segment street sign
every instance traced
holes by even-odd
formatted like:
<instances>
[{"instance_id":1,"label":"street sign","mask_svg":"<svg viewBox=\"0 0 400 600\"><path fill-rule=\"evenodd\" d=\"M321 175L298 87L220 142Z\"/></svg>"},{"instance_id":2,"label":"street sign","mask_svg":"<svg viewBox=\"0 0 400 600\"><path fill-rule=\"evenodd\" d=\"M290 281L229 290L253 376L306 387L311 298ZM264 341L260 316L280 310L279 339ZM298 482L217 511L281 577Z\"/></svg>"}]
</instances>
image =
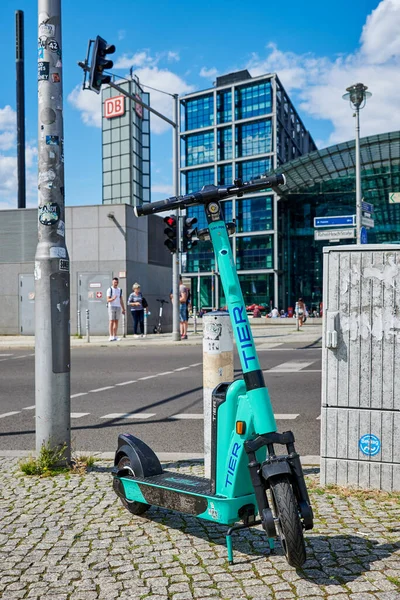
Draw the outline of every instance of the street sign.
<instances>
[{"instance_id":1,"label":"street sign","mask_svg":"<svg viewBox=\"0 0 400 600\"><path fill-rule=\"evenodd\" d=\"M366 244L368 243L367 238L367 230L365 227L361 227L360 232L360 243L362 244Z\"/></svg>"},{"instance_id":2,"label":"street sign","mask_svg":"<svg viewBox=\"0 0 400 600\"><path fill-rule=\"evenodd\" d=\"M349 228L347 229L320 230L314 231L314 239L317 241L329 241L343 239L351 239L355 237L355 228Z\"/></svg>"},{"instance_id":3,"label":"street sign","mask_svg":"<svg viewBox=\"0 0 400 600\"><path fill-rule=\"evenodd\" d=\"M364 226L369 228L373 228L374 226L374 220L368 217L362 216L361 220L361 224Z\"/></svg>"},{"instance_id":4,"label":"street sign","mask_svg":"<svg viewBox=\"0 0 400 600\"><path fill-rule=\"evenodd\" d=\"M373 213L374 211L374 205L370 203L363 201L362 202L362 211L369 213Z\"/></svg>"},{"instance_id":5,"label":"street sign","mask_svg":"<svg viewBox=\"0 0 400 600\"><path fill-rule=\"evenodd\" d=\"M350 215L348 216L340 216L324 217L320 217L314 218L314 228L323 227L333 227L350 226L354 226L356 222L356 215Z\"/></svg>"},{"instance_id":6,"label":"street sign","mask_svg":"<svg viewBox=\"0 0 400 600\"><path fill-rule=\"evenodd\" d=\"M400 203L400 192L396 192L398 193L389 193L389 203Z\"/></svg>"}]
</instances>

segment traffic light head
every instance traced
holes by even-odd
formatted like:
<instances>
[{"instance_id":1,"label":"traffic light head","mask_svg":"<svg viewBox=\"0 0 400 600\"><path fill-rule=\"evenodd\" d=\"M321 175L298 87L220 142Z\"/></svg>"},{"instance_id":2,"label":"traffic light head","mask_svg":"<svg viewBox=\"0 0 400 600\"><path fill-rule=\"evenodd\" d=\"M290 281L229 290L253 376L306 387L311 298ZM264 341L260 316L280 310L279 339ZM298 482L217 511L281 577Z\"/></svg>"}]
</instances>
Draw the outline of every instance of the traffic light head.
<instances>
[{"instance_id":1,"label":"traffic light head","mask_svg":"<svg viewBox=\"0 0 400 600\"><path fill-rule=\"evenodd\" d=\"M197 222L197 218L193 217L185 217L183 225L183 251L190 251L193 247L197 245L197 240L193 240L192 238L197 235L197 228L193 227Z\"/></svg>"},{"instance_id":2,"label":"traffic light head","mask_svg":"<svg viewBox=\"0 0 400 600\"><path fill-rule=\"evenodd\" d=\"M114 53L116 49L114 45L109 45L104 39L97 35L94 45L90 69L89 80L89 88L99 94L102 85L111 82L111 76L103 74L105 70L110 70L113 66L113 62L106 56L113 53Z\"/></svg>"},{"instance_id":3,"label":"traffic light head","mask_svg":"<svg viewBox=\"0 0 400 600\"><path fill-rule=\"evenodd\" d=\"M164 230L164 234L168 237L164 242L165 245L171 253L177 252L177 221L175 216L171 215L163 218L165 225L166 223L166 227Z\"/></svg>"}]
</instances>

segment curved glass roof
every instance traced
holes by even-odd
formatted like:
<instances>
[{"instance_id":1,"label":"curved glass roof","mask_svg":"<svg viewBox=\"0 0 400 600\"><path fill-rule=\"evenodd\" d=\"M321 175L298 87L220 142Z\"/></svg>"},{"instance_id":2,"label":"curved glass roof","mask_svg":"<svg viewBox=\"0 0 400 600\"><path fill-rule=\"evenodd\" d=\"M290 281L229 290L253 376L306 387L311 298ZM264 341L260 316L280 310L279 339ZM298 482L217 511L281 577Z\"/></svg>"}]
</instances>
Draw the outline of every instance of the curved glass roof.
<instances>
[{"instance_id":1,"label":"curved glass roof","mask_svg":"<svg viewBox=\"0 0 400 600\"><path fill-rule=\"evenodd\" d=\"M354 176L355 170L355 140L352 140L304 155L280 166L274 172L284 172L286 179L286 186L280 186L280 196L289 193L298 193L305 190L322 181L332 180L343 177ZM361 170L380 169L395 164L400 164L400 131L365 137L360 139Z\"/></svg>"}]
</instances>

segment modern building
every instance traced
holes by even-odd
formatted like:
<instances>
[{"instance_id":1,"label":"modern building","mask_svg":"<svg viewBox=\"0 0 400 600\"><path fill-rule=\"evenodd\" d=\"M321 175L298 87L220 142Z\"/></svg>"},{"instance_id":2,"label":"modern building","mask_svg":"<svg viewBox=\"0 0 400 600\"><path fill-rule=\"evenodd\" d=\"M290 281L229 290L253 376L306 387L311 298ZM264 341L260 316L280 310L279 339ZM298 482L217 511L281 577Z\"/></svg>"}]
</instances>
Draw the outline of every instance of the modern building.
<instances>
[{"instance_id":1,"label":"modern building","mask_svg":"<svg viewBox=\"0 0 400 600\"><path fill-rule=\"evenodd\" d=\"M150 113L139 104L121 94L110 86L102 86L102 174L103 178L102 197L103 204L127 204L135 206L150 201ZM144 92L137 78L133 77L131 80L118 81L119 86L148 105L151 101L148 93Z\"/></svg>"},{"instance_id":2,"label":"modern building","mask_svg":"<svg viewBox=\"0 0 400 600\"><path fill-rule=\"evenodd\" d=\"M331 227L314 228L314 219L323 217L350 216L356 214L355 167L355 140L310 153L284 164L281 169L286 177L286 185L279 189L278 216L280 244L278 256L279 291L278 302L281 307L293 306L300 295L309 306L318 311L322 298L322 247L331 244L342 244L356 243L354 227L350 226L341 229L354 234L353 239L346 238L337 240L341 235L333 234L332 242L326 239L319 241L314 239L316 231L339 230ZM369 213L364 212L363 220L367 228L367 242L373 244L400 243L400 131L361 138L360 142L362 198L364 202L372 205L373 211Z\"/></svg>"},{"instance_id":3,"label":"modern building","mask_svg":"<svg viewBox=\"0 0 400 600\"><path fill-rule=\"evenodd\" d=\"M317 148L275 73L253 78L244 70L217 78L214 88L180 97L180 154L181 192L185 194L199 190L204 185L216 185L231 184L237 177L247 182ZM241 284L246 303L256 302L276 305L282 296L281 269L281 229L279 221L278 196L269 189L264 192L225 201L223 205L226 221L235 220L237 229L232 239L232 247ZM191 278L194 303L199 307L219 307L226 304L216 271L215 259L210 242L201 242L186 255L186 276ZM199 228L206 227L203 207L194 207L188 210L188 216L197 217Z\"/></svg>"}]
</instances>

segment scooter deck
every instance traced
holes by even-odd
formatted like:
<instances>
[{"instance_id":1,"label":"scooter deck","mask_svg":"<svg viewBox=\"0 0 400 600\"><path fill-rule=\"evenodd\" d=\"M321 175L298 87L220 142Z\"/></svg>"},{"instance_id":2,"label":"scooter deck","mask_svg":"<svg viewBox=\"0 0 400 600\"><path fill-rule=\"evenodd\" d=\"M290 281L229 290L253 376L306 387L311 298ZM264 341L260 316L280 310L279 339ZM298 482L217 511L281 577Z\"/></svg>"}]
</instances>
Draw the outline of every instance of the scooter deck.
<instances>
[{"instance_id":1,"label":"scooter deck","mask_svg":"<svg viewBox=\"0 0 400 600\"><path fill-rule=\"evenodd\" d=\"M248 495L237 498L230 498L212 493L212 480L192 475L183 475L170 471L164 471L160 474L147 477L138 477L123 474L119 475L115 474L115 481L114 486L117 493L125 498L129 502L142 502L152 505L166 508L184 513L198 516L219 523L230 525L240 520L239 511L244 505L255 504L254 495Z\"/></svg>"}]
</instances>

